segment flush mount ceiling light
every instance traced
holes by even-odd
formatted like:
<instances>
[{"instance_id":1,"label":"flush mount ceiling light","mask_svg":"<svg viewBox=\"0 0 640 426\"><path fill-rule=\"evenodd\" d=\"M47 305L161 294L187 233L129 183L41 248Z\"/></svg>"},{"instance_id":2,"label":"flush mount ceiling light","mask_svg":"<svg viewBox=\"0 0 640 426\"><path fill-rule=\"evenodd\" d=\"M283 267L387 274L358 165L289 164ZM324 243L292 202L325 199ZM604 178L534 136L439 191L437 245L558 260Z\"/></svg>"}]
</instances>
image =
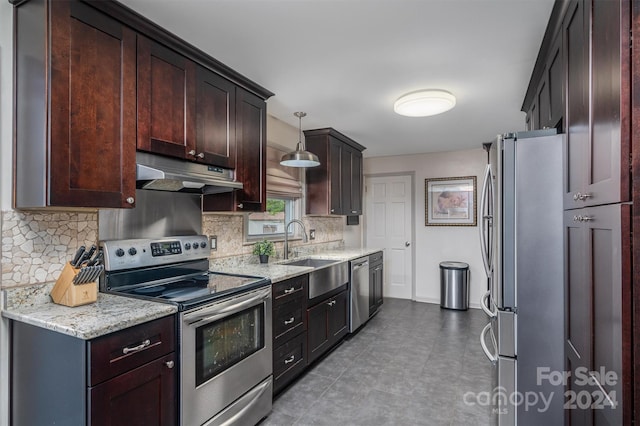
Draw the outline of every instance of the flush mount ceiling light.
<instances>
[{"instance_id":1,"label":"flush mount ceiling light","mask_svg":"<svg viewBox=\"0 0 640 426\"><path fill-rule=\"evenodd\" d=\"M294 115L299 118L299 140L295 151L284 155L281 159L280 164L289 167L314 167L320 165L318 157L314 154L305 150L304 144L302 141L301 119L307 115L305 112L295 112Z\"/></svg>"},{"instance_id":2,"label":"flush mount ceiling light","mask_svg":"<svg viewBox=\"0 0 640 426\"><path fill-rule=\"evenodd\" d=\"M422 90L406 94L399 98L394 104L394 111L398 114L411 117L422 117L436 115L447 111L453 108L456 104L456 98L449 92L442 90Z\"/></svg>"}]
</instances>

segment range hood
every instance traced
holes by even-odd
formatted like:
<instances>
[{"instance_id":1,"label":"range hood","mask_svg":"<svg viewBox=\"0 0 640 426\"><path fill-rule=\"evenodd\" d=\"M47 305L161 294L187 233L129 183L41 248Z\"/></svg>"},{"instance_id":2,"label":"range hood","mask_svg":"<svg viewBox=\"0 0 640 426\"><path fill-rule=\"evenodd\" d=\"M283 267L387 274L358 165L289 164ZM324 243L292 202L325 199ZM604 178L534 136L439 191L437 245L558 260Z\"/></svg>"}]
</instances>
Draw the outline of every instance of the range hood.
<instances>
[{"instance_id":1,"label":"range hood","mask_svg":"<svg viewBox=\"0 0 640 426\"><path fill-rule=\"evenodd\" d=\"M170 158L144 152L136 152L136 185L138 189L205 194L211 194L229 192L243 188L243 183L234 181L234 171L229 169Z\"/></svg>"}]
</instances>

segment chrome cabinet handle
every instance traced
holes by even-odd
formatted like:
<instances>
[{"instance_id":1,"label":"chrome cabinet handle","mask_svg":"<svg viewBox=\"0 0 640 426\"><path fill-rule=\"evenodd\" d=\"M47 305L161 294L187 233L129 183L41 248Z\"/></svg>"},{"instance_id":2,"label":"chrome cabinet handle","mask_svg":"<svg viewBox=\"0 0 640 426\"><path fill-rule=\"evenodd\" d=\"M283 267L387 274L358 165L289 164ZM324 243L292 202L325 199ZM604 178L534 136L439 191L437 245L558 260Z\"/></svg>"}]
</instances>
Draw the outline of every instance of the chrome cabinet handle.
<instances>
[{"instance_id":1,"label":"chrome cabinet handle","mask_svg":"<svg viewBox=\"0 0 640 426\"><path fill-rule=\"evenodd\" d=\"M123 354L127 354L132 352L136 352L141 350L149 346L150 346L151 342L149 339L144 340L141 344L134 347L126 347L122 349Z\"/></svg>"},{"instance_id":2,"label":"chrome cabinet handle","mask_svg":"<svg viewBox=\"0 0 640 426\"><path fill-rule=\"evenodd\" d=\"M174 366L174 361L170 360L172 361L169 361L165 362L165 365L170 369L172 369Z\"/></svg>"},{"instance_id":3,"label":"chrome cabinet handle","mask_svg":"<svg viewBox=\"0 0 640 426\"><path fill-rule=\"evenodd\" d=\"M586 193L583 194L583 193L578 192L574 194L573 199L575 201L586 201L587 199L592 197L592 194Z\"/></svg>"},{"instance_id":4,"label":"chrome cabinet handle","mask_svg":"<svg viewBox=\"0 0 640 426\"><path fill-rule=\"evenodd\" d=\"M188 153L189 155L194 156L196 155L196 151L194 150L190 150Z\"/></svg>"},{"instance_id":5,"label":"chrome cabinet handle","mask_svg":"<svg viewBox=\"0 0 640 426\"><path fill-rule=\"evenodd\" d=\"M201 153L197 154L197 157L201 159L202 159L206 156L205 155L202 151Z\"/></svg>"},{"instance_id":6,"label":"chrome cabinet handle","mask_svg":"<svg viewBox=\"0 0 640 426\"><path fill-rule=\"evenodd\" d=\"M295 360L295 355L293 355L288 359L284 360L284 365L289 364Z\"/></svg>"},{"instance_id":7,"label":"chrome cabinet handle","mask_svg":"<svg viewBox=\"0 0 640 426\"><path fill-rule=\"evenodd\" d=\"M243 203L241 203L236 206L240 209L244 208L243 207Z\"/></svg>"},{"instance_id":8,"label":"chrome cabinet handle","mask_svg":"<svg viewBox=\"0 0 640 426\"><path fill-rule=\"evenodd\" d=\"M284 325L288 325L293 323L295 319L296 318L292 317L288 320L285 320L284 323Z\"/></svg>"},{"instance_id":9,"label":"chrome cabinet handle","mask_svg":"<svg viewBox=\"0 0 640 426\"><path fill-rule=\"evenodd\" d=\"M329 302L326 304L329 306L334 306L336 303L336 301L334 300Z\"/></svg>"},{"instance_id":10,"label":"chrome cabinet handle","mask_svg":"<svg viewBox=\"0 0 640 426\"><path fill-rule=\"evenodd\" d=\"M127 199L126 197L126 202L129 204L134 204L135 200L134 197L128 197Z\"/></svg>"},{"instance_id":11,"label":"chrome cabinet handle","mask_svg":"<svg viewBox=\"0 0 640 426\"><path fill-rule=\"evenodd\" d=\"M335 209L331 209L331 211L329 212L334 213L335 211Z\"/></svg>"},{"instance_id":12,"label":"chrome cabinet handle","mask_svg":"<svg viewBox=\"0 0 640 426\"><path fill-rule=\"evenodd\" d=\"M575 222L587 222L595 220L593 216L586 216L578 215L574 215L573 220Z\"/></svg>"},{"instance_id":13,"label":"chrome cabinet handle","mask_svg":"<svg viewBox=\"0 0 640 426\"><path fill-rule=\"evenodd\" d=\"M352 210L351 213L356 214L357 212L357 210Z\"/></svg>"},{"instance_id":14,"label":"chrome cabinet handle","mask_svg":"<svg viewBox=\"0 0 640 426\"><path fill-rule=\"evenodd\" d=\"M292 288L286 289L284 291L285 294L289 294L293 292L294 290L295 292L295 288L294 287L290 287Z\"/></svg>"}]
</instances>

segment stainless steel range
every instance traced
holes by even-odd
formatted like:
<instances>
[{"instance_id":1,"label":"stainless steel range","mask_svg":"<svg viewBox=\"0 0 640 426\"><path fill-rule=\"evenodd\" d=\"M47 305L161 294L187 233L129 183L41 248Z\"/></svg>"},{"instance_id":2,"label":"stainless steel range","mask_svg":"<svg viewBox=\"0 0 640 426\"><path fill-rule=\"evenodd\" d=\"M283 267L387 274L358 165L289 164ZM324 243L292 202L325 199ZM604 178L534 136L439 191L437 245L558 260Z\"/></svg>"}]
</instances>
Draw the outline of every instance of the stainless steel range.
<instances>
[{"instance_id":1,"label":"stainless steel range","mask_svg":"<svg viewBox=\"0 0 640 426\"><path fill-rule=\"evenodd\" d=\"M187 426L195 425L254 424L270 413L272 397L272 380L271 281L265 278L209 272L207 236L180 236L157 239L104 240L101 244L104 253L105 273L100 282L101 291L177 305L179 312L178 337L180 356L179 382L180 424Z\"/></svg>"}]
</instances>

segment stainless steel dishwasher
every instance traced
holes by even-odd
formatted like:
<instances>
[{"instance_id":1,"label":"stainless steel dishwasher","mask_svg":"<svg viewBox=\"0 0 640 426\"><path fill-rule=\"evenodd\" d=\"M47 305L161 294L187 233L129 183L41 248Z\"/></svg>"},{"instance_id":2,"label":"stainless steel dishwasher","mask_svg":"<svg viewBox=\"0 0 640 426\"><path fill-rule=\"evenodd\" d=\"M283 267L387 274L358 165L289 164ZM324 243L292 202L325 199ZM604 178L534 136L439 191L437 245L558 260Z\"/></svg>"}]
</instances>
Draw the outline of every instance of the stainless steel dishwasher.
<instances>
[{"instance_id":1,"label":"stainless steel dishwasher","mask_svg":"<svg viewBox=\"0 0 640 426\"><path fill-rule=\"evenodd\" d=\"M349 330L352 334L365 322L369 319L369 261L368 256L350 261L350 299L351 303L350 316L350 325Z\"/></svg>"}]
</instances>

